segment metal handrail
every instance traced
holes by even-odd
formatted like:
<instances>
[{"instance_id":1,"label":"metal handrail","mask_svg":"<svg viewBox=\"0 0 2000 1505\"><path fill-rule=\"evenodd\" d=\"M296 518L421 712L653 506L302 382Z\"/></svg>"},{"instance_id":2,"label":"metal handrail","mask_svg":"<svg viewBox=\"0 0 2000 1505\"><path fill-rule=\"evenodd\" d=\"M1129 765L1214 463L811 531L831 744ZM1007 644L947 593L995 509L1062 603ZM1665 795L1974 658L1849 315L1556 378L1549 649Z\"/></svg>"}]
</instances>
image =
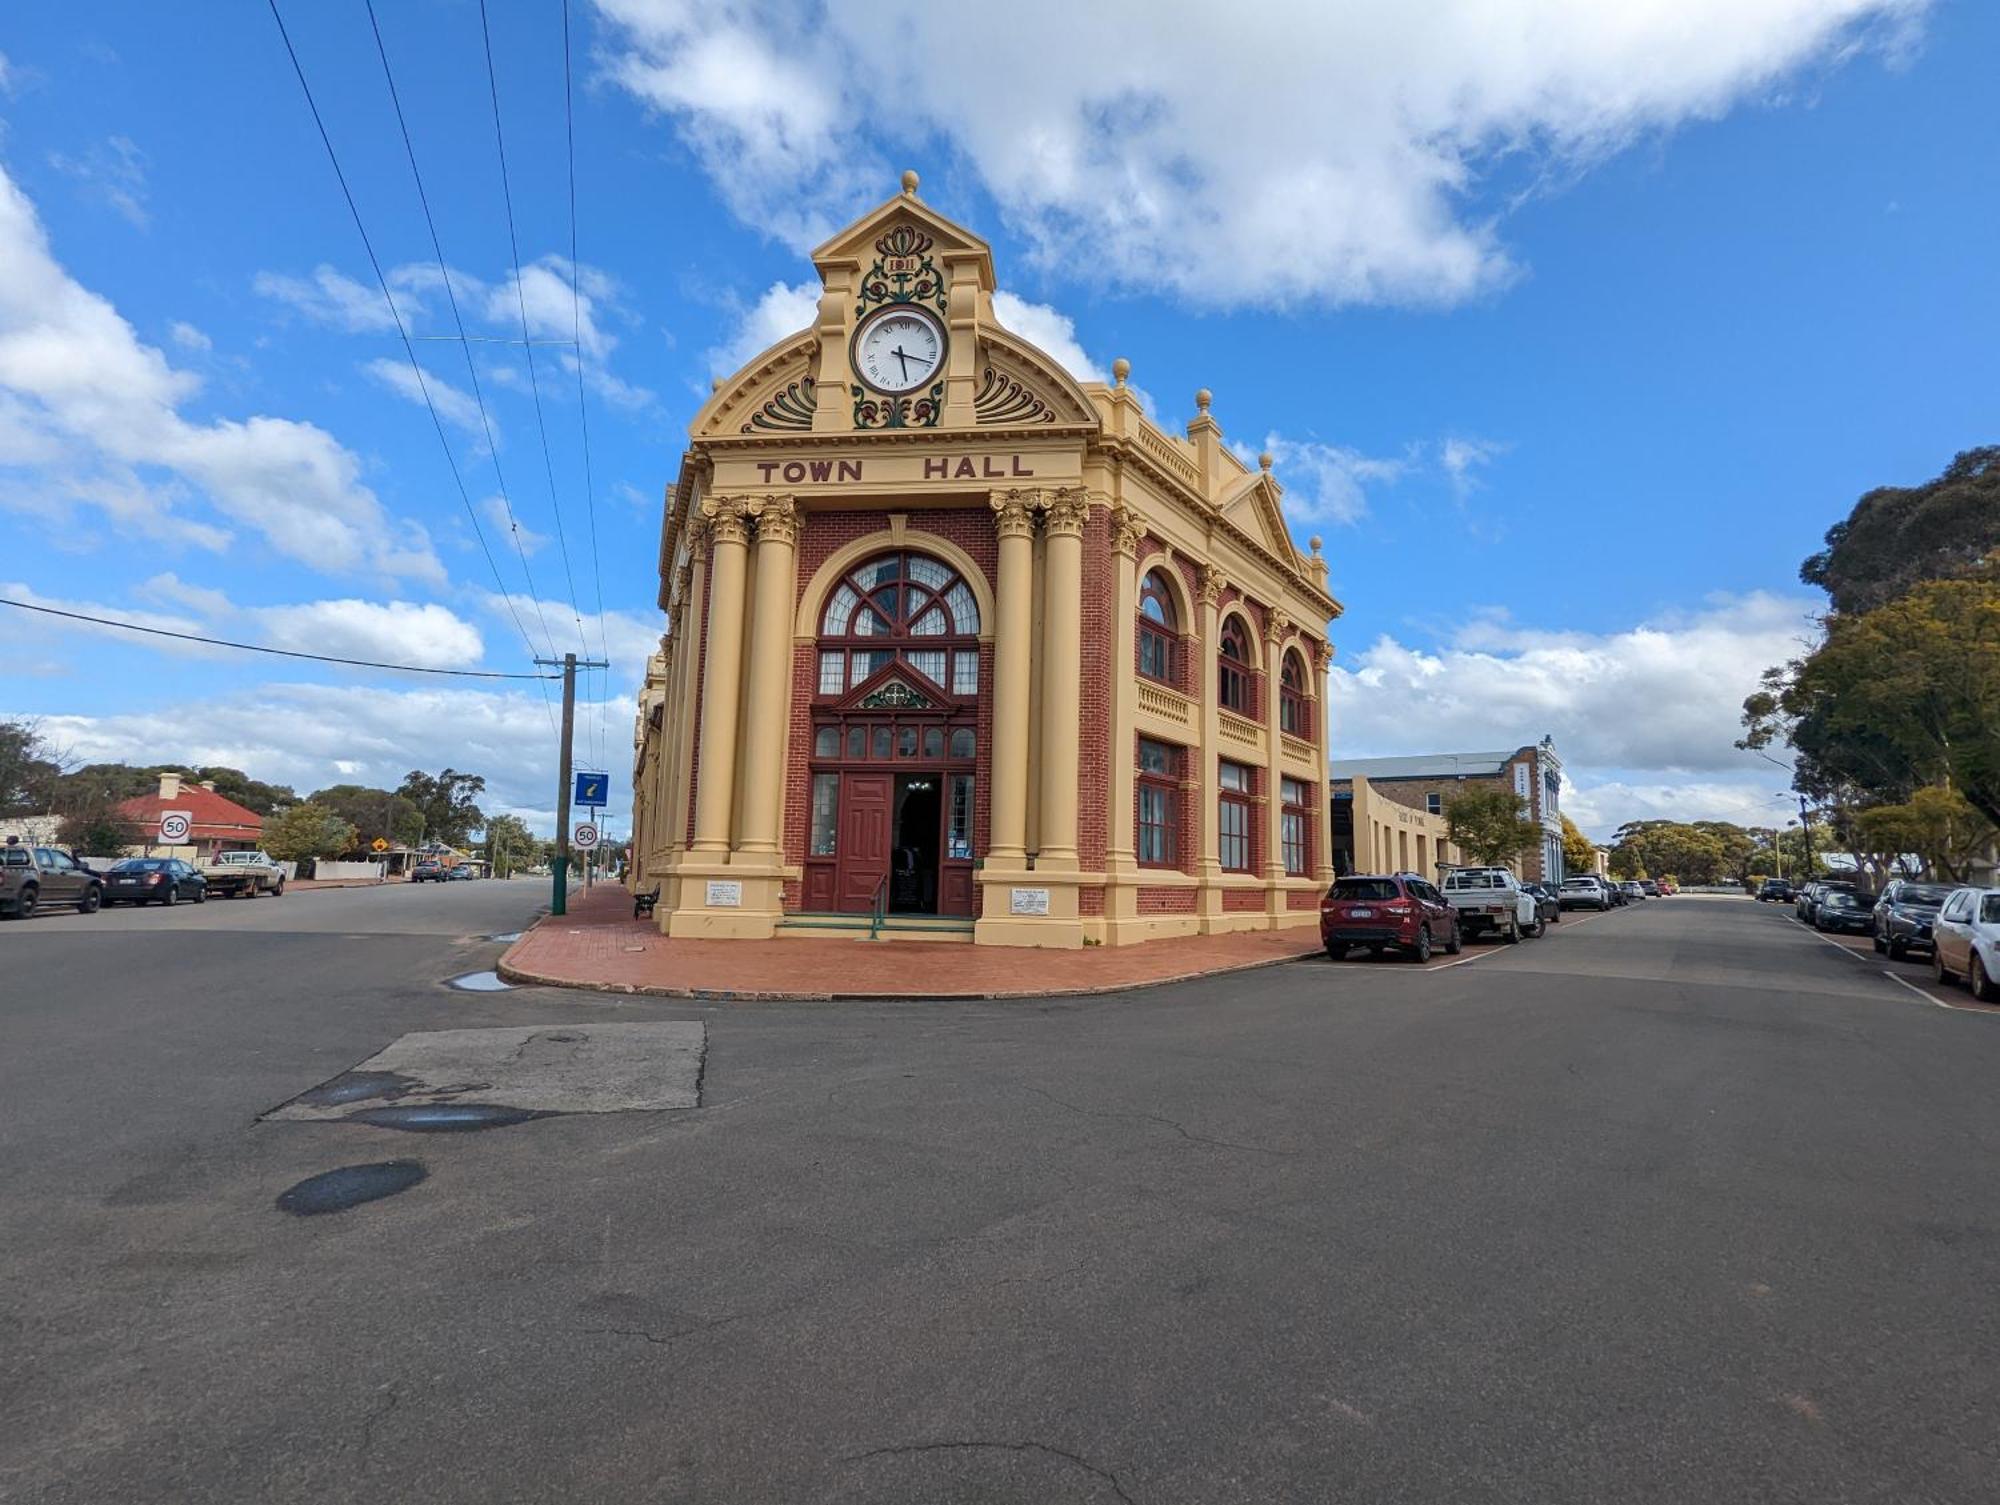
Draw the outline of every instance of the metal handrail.
<instances>
[{"instance_id":1,"label":"metal handrail","mask_svg":"<svg viewBox=\"0 0 2000 1505\"><path fill-rule=\"evenodd\" d=\"M873 940L879 939L880 934L886 923L887 891L890 875L886 870L876 885L871 897L871 916L869 938Z\"/></svg>"}]
</instances>

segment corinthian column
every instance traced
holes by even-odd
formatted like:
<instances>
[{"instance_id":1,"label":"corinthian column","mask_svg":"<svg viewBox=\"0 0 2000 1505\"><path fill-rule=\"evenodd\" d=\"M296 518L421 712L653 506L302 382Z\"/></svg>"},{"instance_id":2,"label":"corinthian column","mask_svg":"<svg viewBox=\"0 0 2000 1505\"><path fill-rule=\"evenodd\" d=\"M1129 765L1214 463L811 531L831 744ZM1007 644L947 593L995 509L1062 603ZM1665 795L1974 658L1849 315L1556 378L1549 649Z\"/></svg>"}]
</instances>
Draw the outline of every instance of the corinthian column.
<instances>
[{"instance_id":1,"label":"corinthian column","mask_svg":"<svg viewBox=\"0 0 2000 1505\"><path fill-rule=\"evenodd\" d=\"M758 523L746 723L751 733L742 803L741 851L775 859L779 852L782 781L789 738L784 713L792 645L793 605L796 588L795 551L800 514L791 495L772 495L752 500L748 507Z\"/></svg>"},{"instance_id":2,"label":"corinthian column","mask_svg":"<svg viewBox=\"0 0 2000 1505\"><path fill-rule=\"evenodd\" d=\"M1082 540L1089 507L1081 488L1065 488L1051 493L1045 520L1045 587L1043 627L1038 869L1077 870L1081 628Z\"/></svg>"},{"instance_id":3,"label":"corinthian column","mask_svg":"<svg viewBox=\"0 0 2000 1505\"><path fill-rule=\"evenodd\" d=\"M694 841L691 850L706 853L726 852L730 844L745 622L744 600L749 536L746 505L741 498L711 497L702 504L709 522L710 560Z\"/></svg>"},{"instance_id":4,"label":"corinthian column","mask_svg":"<svg viewBox=\"0 0 2000 1505\"><path fill-rule=\"evenodd\" d=\"M998 868L1020 869L1025 863L1028 760L1029 692L1032 644L1033 511L1040 499L1032 489L997 492L991 500L998 536L991 770L989 861Z\"/></svg>"},{"instance_id":5,"label":"corinthian column","mask_svg":"<svg viewBox=\"0 0 2000 1505\"><path fill-rule=\"evenodd\" d=\"M1212 886L1219 873L1219 810L1218 806L1220 714L1219 641L1220 597L1227 582L1216 566L1204 564L1199 577L1201 676L1201 745L1199 751L1200 774L1193 791L1199 810L1199 840L1196 869L1206 885L1202 897L1203 912L1221 913L1219 893Z\"/></svg>"}]
</instances>

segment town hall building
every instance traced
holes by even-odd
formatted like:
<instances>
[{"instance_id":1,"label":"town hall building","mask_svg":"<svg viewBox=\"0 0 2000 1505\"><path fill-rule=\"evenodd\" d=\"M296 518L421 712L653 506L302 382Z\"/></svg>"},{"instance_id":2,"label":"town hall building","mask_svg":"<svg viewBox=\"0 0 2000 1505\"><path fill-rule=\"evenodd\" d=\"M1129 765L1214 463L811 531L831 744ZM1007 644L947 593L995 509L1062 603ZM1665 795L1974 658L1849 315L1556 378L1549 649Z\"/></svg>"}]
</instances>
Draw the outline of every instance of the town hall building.
<instances>
[{"instance_id":1,"label":"town hall building","mask_svg":"<svg viewBox=\"0 0 2000 1505\"><path fill-rule=\"evenodd\" d=\"M1121 359L1112 384L1084 383L995 319L993 258L985 241L925 205L908 173L901 192L812 253L823 288L815 321L720 383L698 414L663 516L659 603L669 622L642 689L635 748L633 886L659 889L656 922L675 937L879 935L1023 946L1123 945L1171 935L1313 926L1330 873L1325 690L1335 616L1318 539L1306 555L1289 538L1268 456L1246 465L1225 442L1204 390L1183 438L1149 421Z\"/></svg>"}]
</instances>

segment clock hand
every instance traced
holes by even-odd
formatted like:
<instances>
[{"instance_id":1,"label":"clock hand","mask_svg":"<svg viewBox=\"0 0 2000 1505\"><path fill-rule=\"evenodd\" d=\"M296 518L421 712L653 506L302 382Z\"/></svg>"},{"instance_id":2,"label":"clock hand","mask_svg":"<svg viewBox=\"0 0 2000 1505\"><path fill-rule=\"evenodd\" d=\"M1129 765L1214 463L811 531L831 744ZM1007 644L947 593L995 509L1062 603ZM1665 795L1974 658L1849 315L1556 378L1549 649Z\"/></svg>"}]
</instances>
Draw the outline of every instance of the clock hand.
<instances>
[{"instance_id":1,"label":"clock hand","mask_svg":"<svg viewBox=\"0 0 2000 1505\"><path fill-rule=\"evenodd\" d=\"M899 345L890 351L903 363L903 377L907 380L909 358Z\"/></svg>"}]
</instances>

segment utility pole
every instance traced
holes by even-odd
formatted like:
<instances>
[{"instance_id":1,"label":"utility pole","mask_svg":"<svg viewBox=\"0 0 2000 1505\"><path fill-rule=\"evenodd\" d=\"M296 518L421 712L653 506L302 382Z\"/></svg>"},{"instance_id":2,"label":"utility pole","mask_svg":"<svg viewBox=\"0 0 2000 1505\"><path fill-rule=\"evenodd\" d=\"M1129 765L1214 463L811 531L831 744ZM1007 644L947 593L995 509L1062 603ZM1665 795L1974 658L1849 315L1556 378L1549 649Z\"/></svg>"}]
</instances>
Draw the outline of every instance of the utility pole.
<instances>
[{"instance_id":1,"label":"utility pole","mask_svg":"<svg viewBox=\"0 0 2000 1505\"><path fill-rule=\"evenodd\" d=\"M1811 880L1814 859L1810 829L1810 817L1805 796L1799 795L1800 820L1803 846L1803 879Z\"/></svg>"},{"instance_id":2,"label":"utility pole","mask_svg":"<svg viewBox=\"0 0 2000 1505\"><path fill-rule=\"evenodd\" d=\"M559 759L559 779L556 834L556 860L554 865L551 913L559 917L567 912L570 804L572 772L571 748L574 726L576 672L579 667L606 669L609 665L602 661L580 661L573 652L565 654L560 662L538 658L533 661L539 666L560 667L563 671L563 702Z\"/></svg>"}]
</instances>

